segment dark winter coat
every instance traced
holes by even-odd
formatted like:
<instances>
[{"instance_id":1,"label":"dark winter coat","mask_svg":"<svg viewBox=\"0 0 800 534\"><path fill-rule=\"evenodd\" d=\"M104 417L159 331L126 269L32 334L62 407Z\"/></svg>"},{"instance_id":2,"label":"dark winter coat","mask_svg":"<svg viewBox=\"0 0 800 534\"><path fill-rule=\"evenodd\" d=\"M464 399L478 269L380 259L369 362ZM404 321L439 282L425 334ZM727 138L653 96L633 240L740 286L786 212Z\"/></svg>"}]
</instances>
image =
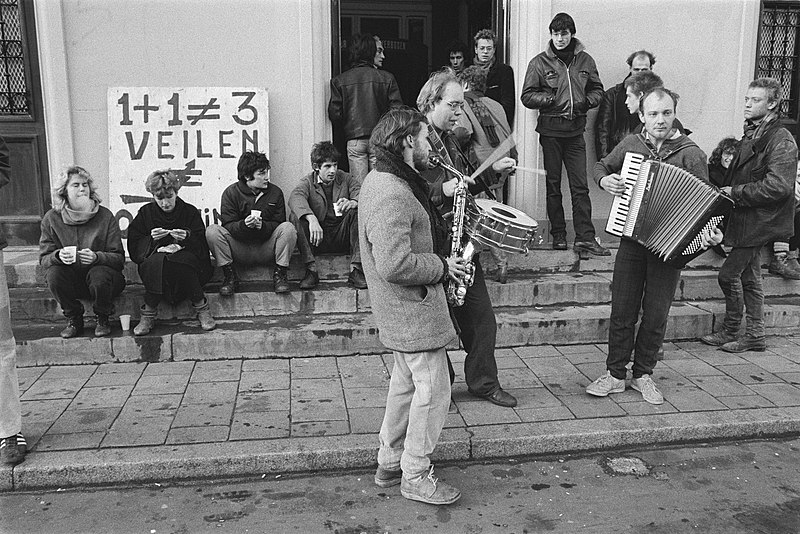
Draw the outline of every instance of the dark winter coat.
<instances>
[{"instance_id":1,"label":"dark winter coat","mask_svg":"<svg viewBox=\"0 0 800 534\"><path fill-rule=\"evenodd\" d=\"M222 226L226 228L237 241L248 243L262 243L267 241L278 226L287 220L284 196L281 189L277 186L271 183L257 194L242 181L238 181L226 188L222 194L221 201L220 217ZM262 225L260 229L248 227L244 221L250 214L252 209L261 210Z\"/></svg>"},{"instance_id":2,"label":"dark winter coat","mask_svg":"<svg viewBox=\"0 0 800 534\"><path fill-rule=\"evenodd\" d=\"M402 100L398 85L392 73L375 68L372 64L360 63L332 79L330 83L331 93L328 108L328 114L332 123L342 123L344 138L348 140L368 137L383 114L390 109L402 106Z\"/></svg>"},{"instance_id":3,"label":"dark winter coat","mask_svg":"<svg viewBox=\"0 0 800 534\"><path fill-rule=\"evenodd\" d=\"M100 205L98 211L92 218L81 224L65 224L61 213L52 209L47 212L42 220L39 247L40 263L43 267L47 268L53 265L64 265L56 253L65 246L76 246L78 250L89 248L97 254L97 261L92 265L101 265L110 267L117 271L122 271L125 263L125 253L122 243L118 223L111 211ZM80 264L79 257L75 264Z\"/></svg>"}]
</instances>

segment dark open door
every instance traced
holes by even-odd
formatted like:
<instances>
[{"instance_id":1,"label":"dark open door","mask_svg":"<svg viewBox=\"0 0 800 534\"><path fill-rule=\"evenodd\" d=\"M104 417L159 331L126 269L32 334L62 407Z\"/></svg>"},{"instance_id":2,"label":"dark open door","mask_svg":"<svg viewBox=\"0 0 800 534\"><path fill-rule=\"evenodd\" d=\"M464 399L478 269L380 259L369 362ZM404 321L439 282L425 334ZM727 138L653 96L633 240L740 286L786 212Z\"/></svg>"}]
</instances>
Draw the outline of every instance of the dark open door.
<instances>
[{"instance_id":1,"label":"dark open door","mask_svg":"<svg viewBox=\"0 0 800 534\"><path fill-rule=\"evenodd\" d=\"M0 96L0 133L10 148L11 170L11 183L0 191L0 221L10 245L30 245L38 243L41 218L49 207L49 174L47 162L45 132L33 5L33 0L0 0Z\"/></svg>"}]
</instances>

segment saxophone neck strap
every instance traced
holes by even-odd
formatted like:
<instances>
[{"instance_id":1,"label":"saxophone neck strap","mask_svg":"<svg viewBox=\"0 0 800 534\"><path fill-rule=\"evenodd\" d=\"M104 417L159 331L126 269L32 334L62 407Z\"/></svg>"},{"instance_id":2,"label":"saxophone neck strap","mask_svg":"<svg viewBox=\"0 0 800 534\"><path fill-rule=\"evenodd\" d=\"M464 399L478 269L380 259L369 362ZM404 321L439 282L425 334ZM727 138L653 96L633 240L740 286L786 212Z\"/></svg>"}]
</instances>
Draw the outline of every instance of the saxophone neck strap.
<instances>
[{"instance_id":1,"label":"saxophone neck strap","mask_svg":"<svg viewBox=\"0 0 800 534\"><path fill-rule=\"evenodd\" d=\"M430 123L428 123L428 140L435 153L448 165L455 167L453 162L442 138L434 126Z\"/></svg>"}]
</instances>

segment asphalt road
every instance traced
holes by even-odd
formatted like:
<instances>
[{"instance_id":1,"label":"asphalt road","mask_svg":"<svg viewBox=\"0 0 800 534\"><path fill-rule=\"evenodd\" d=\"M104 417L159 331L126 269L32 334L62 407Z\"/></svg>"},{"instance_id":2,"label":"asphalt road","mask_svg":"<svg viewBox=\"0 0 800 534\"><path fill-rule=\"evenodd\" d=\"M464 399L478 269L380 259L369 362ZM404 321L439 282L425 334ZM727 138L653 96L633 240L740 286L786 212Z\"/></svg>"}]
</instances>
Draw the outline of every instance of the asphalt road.
<instances>
[{"instance_id":1,"label":"asphalt road","mask_svg":"<svg viewBox=\"0 0 800 534\"><path fill-rule=\"evenodd\" d=\"M170 486L166 481L142 487L0 494L0 533L103 533L187 534L199 532L368 534L383 533L529 533L548 532L635 533L662 534L697 533L800 534L800 438L716 444L709 444L539 459L522 459L482 464L436 466L437 474L463 491L460 502L443 508L408 501L399 495L399 487L380 489L372 484L372 472L352 472L310 476L273 476L234 481L199 481L194 484Z\"/></svg>"}]
</instances>

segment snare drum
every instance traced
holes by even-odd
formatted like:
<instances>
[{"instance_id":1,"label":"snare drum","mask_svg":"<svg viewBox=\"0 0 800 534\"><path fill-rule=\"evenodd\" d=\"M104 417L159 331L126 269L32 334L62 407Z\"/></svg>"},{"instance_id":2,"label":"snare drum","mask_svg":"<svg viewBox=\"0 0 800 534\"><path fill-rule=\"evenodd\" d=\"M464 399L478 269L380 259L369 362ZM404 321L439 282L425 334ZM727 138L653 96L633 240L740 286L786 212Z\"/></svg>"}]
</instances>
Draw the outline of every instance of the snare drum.
<instances>
[{"instance_id":1,"label":"snare drum","mask_svg":"<svg viewBox=\"0 0 800 534\"><path fill-rule=\"evenodd\" d=\"M527 254L534 241L538 223L522 211L490 199L474 199L474 202L467 202L465 213L464 230L471 239L486 246L497 248L506 252Z\"/></svg>"}]
</instances>

